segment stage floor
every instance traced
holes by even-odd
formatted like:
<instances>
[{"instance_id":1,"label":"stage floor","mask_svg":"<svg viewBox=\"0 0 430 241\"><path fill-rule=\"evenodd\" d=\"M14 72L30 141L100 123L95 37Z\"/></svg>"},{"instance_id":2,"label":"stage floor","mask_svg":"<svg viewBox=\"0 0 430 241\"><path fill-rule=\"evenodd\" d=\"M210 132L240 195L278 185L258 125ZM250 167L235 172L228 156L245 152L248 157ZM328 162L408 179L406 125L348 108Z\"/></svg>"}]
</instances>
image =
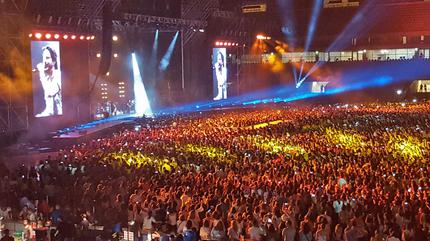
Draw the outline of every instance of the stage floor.
<instances>
[{"instance_id":1,"label":"stage floor","mask_svg":"<svg viewBox=\"0 0 430 241\"><path fill-rule=\"evenodd\" d=\"M59 131L57 135L53 136L53 139L73 139L80 138L97 133L116 126L134 121L139 116L133 115L122 115L118 116L110 117L109 118L98 120L84 124L73 127L66 128Z\"/></svg>"}]
</instances>

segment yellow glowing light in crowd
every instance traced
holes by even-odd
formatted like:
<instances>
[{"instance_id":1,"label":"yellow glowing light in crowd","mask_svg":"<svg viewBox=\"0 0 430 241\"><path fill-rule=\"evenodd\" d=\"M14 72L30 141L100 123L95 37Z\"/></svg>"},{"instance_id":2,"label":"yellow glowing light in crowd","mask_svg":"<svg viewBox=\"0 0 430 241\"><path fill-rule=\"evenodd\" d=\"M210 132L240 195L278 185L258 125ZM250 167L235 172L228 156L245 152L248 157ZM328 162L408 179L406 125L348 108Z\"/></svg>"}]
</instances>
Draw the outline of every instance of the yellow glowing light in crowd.
<instances>
[{"instance_id":1,"label":"yellow glowing light in crowd","mask_svg":"<svg viewBox=\"0 0 430 241\"><path fill-rule=\"evenodd\" d=\"M227 163L232 163L232 161L237 160L237 156L230 154L230 152L223 149L209 146L204 146L198 145L188 144L186 145L181 147L177 147L177 150L183 152L197 154L210 159L215 159L216 157L219 161Z\"/></svg>"},{"instance_id":2,"label":"yellow glowing light in crowd","mask_svg":"<svg viewBox=\"0 0 430 241\"><path fill-rule=\"evenodd\" d=\"M119 152L115 153L110 153L105 156L102 160L102 164L110 165L114 168L121 168L125 166L136 169L147 167L152 167L160 173L164 173L169 172L174 168L176 169L178 166L177 162L173 159L174 160L165 159L160 159L150 156L145 155L140 152L135 153L133 152L128 152L124 153Z\"/></svg>"},{"instance_id":3,"label":"yellow glowing light in crowd","mask_svg":"<svg viewBox=\"0 0 430 241\"><path fill-rule=\"evenodd\" d=\"M261 136L255 136L254 138L253 136L253 141L256 146L271 154L282 153L287 153L295 155L304 154L306 154L306 151L301 147L297 145L293 145L289 144L284 141L273 139L264 138Z\"/></svg>"},{"instance_id":4,"label":"yellow glowing light in crowd","mask_svg":"<svg viewBox=\"0 0 430 241\"><path fill-rule=\"evenodd\" d=\"M277 121L272 121L267 123L263 123L257 124L250 126L245 127L245 129L258 129L266 127L270 125L277 125L284 122L283 120L275 120Z\"/></svg>"},{"instance_id":5,"label":"yellow glowing light in crowd","mask_svg":"<svg viewBox=\"0 0 430 241\"><path fill-rule=\"evenodd\" d=\"M422 141L417 138L411 136L407 137L401 137L396 135L394 136L390 136L390 139L388 143L388 148L392 153L394 157L400 156L406 158L408 158L413 161L414 160L418 158L423 158L426 153L427 147L428 149L428 144L425 140L423 141Z\"/></svg>"},{"instance_id":6,"label":"yellow glowing light in crowd","mask_svg":"<svg viewBox=\"0 0 430 241\"><path fill-rule=\"evenodd\" d=\"M257 124L253 126L249 127L246 128L248 129L258 129L266 127L270 124L267 123L260 123L262 124Z\"/></svg>"},{"instance_id":7,"label":"yellow glowing light in crowd","mask_svg":"<svg viewBox=\"0 0 430 241\"><path fill-rule=\"evenodd\" d=\"M365 146L366 146L366 144L363 140L362 136L359 135L354 133L348 133L344 131L334 129L330 128L327 128L325 132L326 132L326 136L327 140L333 144L339 145L344 148L347 149L357 150Z\"/></svg>"}]
</instances>

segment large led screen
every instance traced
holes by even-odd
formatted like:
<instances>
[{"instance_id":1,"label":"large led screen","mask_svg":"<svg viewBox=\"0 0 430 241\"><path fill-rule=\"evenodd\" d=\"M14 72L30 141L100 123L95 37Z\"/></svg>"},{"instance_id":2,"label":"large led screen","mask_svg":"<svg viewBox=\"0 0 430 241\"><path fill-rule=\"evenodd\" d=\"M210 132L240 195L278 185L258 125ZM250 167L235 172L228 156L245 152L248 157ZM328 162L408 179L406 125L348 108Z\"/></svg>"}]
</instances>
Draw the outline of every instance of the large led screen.
<instances>
[{"instance_id":1,"label":"large led screen","mask_svg":"<svg viewBox=\"0 0 430 241\"><path fill-rule=\"evenodd\" d=\"M311 92L314 93L325 93L326 89L327 86L329 82L318 82L314 81L313 83L312 81Z\"/></svg>"},{"instance_id":2,"label":"large led screen","mask_svg":"<svg viewBox=\"0 0 430 241\"><path fill-rule=\"evenodd\" d=\"M31 53L32 69L33 73L32 77L33 87L33 112L35 117L41 117L58 116L63 115L62 86L60 47L60 41L32 41L31 46Z\"/></svg>"},{"instance_id":3,"label":"large led screen","mask_svg":"<svg viewBox=\"0 0 430 241\"><path fill-rule=\"evenodd\" d=\"M214 91L214 100L218 100L227 99L228 88L227 65L226 56L227 58L227 53L226 48L214 48L213 50L212 61L213 69Z\"/></svg>"}]
</instances>

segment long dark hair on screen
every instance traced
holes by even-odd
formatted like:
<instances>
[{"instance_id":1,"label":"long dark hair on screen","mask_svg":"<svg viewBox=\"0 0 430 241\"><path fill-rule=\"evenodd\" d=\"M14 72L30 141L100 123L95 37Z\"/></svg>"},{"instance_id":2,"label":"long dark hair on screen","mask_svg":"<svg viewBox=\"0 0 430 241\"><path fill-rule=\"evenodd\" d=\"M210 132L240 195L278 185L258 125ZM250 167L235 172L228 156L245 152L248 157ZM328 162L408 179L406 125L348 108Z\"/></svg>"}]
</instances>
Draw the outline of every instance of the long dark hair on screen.
<instances>
[{"instance_id":1,"label":"long dark hair on screen","mask_svg":"<svg viewBox=\"0 0 430 241\"><path fill-rule=\"evenodd\" d=\"M56 50L54 50L50 47L48 46L46 46L42 48L42 52L46 50L49 51L50 54L53 62L55 63L54 66L55 69L58 69L57 59L57 55L55 51Z\"/></svg>"},{"instance_id":2,"label":"long dark hair on screen","mask_svg":"<svg viewBox=\"0 0 430 241\"><path fill-rule=\"evenodd\" d=\"M217 63L218 61L218 55L220 55L222 60L222 66L220 67L224 68L225 66L225 57L221 51L218 51L217 56Z\"/></svg>"}]
</instances>

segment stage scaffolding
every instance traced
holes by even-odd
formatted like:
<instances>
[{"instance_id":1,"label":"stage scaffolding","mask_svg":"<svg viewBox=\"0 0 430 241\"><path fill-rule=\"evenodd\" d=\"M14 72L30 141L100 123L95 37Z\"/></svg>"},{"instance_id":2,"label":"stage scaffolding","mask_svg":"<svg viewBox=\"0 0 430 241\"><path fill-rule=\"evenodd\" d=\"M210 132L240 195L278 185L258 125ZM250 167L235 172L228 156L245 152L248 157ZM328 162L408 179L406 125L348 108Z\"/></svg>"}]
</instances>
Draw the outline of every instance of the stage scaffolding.
<instances>
[{"instance_id":1,"label":"stage scaffolding","mask_svg":"<svg viewBox=\"0 0 430 241\"><path fill-rule=\"evenodd\" d=\"M26 54L29 42L24 36L28 25L24 17L30 0L0 0L0 87L0 134L7 134L27 130L29 125L28 118L28 111L27 104L29 87L31 82L31 71L29 63L29 58Z\"/></svg>"}]
</instances>

